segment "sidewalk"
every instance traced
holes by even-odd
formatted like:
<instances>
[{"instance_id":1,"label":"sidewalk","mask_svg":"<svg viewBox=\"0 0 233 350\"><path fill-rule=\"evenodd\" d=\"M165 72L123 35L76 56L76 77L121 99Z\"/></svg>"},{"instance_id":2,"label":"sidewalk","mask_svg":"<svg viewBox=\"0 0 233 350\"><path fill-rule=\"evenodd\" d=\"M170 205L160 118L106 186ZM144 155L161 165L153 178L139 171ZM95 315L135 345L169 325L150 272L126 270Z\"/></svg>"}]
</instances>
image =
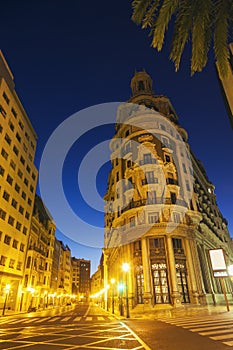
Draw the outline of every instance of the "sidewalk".
<instances>
[{"instance_id":1,"label":"sidewalk","mask_svg":"<svg viewBox=\"0 0 233 350\"><path fill-rule=\"evenodd\" d=\"M5 315L2 315L0 309L0 318L3 317L12 317L22 315L30 315L35 316L39 314L41 316L47 316L48 314L52 314L52 316L68 311L74 309L76 306L76 304L72 304L74 305L66 306L58 306L45 309L40 309L34 312L21 311L5 310Z\"/></svg>"},{"instance_id":2,"label":"sidewalk","mask_svg":"<svg viewBox=\"0 0 233 350\"><path fill-rule=\"evenodd\" d=\"M143 305L140 305L134 309L129 310L130 315L130 319L149 319L151 320L166 317L175 318L177 317L199 315L210 315L226 313L233 315L233 305L230 305L230 311L227 311L226 305L216 305L218 306L210 305L203 305L187 304L175 308L170 305L157 305L151 308L147 308ZM117 311L112 315L111 310L107 311L101 308L100 309L105 311L105 312L119 320L126 320L126 315L120 316Z\"/></svg>"}]
</instances>

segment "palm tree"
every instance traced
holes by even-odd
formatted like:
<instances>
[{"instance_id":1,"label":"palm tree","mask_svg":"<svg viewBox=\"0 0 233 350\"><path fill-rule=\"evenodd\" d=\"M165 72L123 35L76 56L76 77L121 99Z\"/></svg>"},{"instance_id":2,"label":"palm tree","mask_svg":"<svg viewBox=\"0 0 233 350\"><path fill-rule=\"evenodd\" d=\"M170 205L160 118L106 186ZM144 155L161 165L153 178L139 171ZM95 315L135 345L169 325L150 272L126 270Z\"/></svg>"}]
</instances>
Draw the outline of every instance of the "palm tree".
<instances>
[{"instance_id":1,"label":"palm tree","mask_svg":"<svg viewBox=\"0 0 233 350\"><path fill-rule=\"evenodd\" d=\"M181 57L186 43L191 40L192 49L191 60L191 74L202 70L205 66L207 62L209 49L213 45L216 60L217 60L221 77L226 77L230 71L229 60L228 40L232 34L233 22L233 0L133 0L132 5L133 11L132 20L143 28L149 27L152 38L152 46L159 51L162 49L165 33L173 17L176 19L172 21L174 28L170 55L170 59L174 62L176 71L179 69Z\"/></svg>"}]
</instances>

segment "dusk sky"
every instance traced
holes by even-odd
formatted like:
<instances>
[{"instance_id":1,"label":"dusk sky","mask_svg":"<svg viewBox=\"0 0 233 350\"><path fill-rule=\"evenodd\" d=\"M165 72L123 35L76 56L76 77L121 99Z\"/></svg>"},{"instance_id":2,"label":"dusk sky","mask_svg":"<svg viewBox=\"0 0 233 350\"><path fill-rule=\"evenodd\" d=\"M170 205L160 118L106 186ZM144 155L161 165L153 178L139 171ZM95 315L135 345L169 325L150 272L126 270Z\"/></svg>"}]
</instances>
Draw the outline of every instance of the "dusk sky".
<instances>
[{"instance_id":1,"label":"dusk sky","mask_svg":"<svg viewBox=\"0 0 233 350\"><path fill-rule=\"evenodd\" d=\"M214 184L219 207L223 215L228 220L230 233L233 238L233 155L233 135L221 94L211 51L209 57L209 61L203 72L190 77L190 49L186 49L181 62L181 69L176 74L173 63L169 59L170 39L168 35L163 51L159 53L151 48L147 30L143 31L131 21L131 1L119 0L115 3L106 0L96 1L13 1L9 0L1 3L0 33L1 33L0 47L14 75L17 93L38 136L37 152L35 161L38 169L43 150L51 134L66 118L83 109L97 104L128 100L130 96L130 81L135 71L145 68L153 80L153 89L156 94L163 94L169 97L178 115L180 124L186 129L189 135L189 142L195 155L203 162L210 180ZM103 213L89 208L80 197L77 182L77 173L80 162L87 152L100 142L110 139L114 133L114 128L112 124L108 127L99 127L83 137L74 144L66 158L63 171L63 183L65 194L73 210L90 224L103 228ZM99 262L101 249L86 247L72 241L66 237L66 232L61 233L58 229L57 237L70 246L73 256L92 260L92 272L94 272ZM105 193L107 184L108 163L97 173L97 187L101 196Z\"/></svg>"}]
</instances>

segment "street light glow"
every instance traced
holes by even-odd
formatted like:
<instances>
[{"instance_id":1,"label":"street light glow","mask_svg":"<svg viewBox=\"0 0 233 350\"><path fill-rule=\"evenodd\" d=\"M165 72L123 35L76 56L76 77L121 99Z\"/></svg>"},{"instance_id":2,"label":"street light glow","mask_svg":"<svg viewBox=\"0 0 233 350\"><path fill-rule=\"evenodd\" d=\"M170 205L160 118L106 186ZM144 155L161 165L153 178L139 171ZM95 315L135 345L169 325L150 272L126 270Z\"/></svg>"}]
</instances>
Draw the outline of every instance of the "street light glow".
<instances>
[{"instance_id":1,"label":"street light glow","mask_svg":"<svg viewBox=\"0 0 233 350\"><path fill-rule=\"evenodd\" d=\"M122 265L122 269L124 272L128 272L130 267L129 263L123 263Z\"/></svg>"}]
</instances>

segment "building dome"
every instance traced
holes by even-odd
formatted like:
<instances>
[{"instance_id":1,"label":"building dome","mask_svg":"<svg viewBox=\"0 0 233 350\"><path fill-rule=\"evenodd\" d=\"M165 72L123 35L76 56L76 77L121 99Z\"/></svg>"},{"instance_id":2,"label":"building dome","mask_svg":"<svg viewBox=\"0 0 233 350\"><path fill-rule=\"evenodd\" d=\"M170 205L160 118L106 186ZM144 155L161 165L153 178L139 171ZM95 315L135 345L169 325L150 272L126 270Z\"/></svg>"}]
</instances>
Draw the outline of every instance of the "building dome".
<instances>
[{"instance_id":1,"label":"building dome","mask_svg":"<svg viewBox=\"0 0 233 350\"><path fill-rule=\"evenodd\" d=\"M143 71L137 72L135 72L130 85L132 90L133 96L137 95L138 94L150 94L153 92L152 89L152 80L149 74L144 70Z\"/></svg>"}]
</instances>

